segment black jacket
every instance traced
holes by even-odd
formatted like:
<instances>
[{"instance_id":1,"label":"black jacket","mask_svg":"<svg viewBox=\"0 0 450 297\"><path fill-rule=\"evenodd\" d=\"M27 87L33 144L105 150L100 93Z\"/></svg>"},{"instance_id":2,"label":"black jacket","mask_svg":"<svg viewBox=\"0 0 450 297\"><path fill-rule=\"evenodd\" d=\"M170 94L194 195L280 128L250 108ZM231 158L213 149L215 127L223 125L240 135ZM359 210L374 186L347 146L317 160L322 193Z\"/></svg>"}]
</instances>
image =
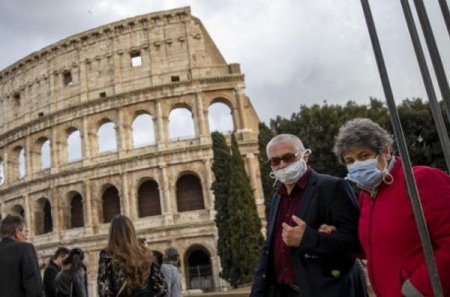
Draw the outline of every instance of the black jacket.
<instances>
[{"instance_id":1,"label":"black jacket","mask_svg":"<svg viewBox=\"0 0 450 297\"><path fill-rule=\"evenodd\" d=\"M0 243L0 297L43 297L43 290L42 281L37 258L35 250L32 244L25 242L17 241L8 237L4 237Z\"/></svg>"},{"instance_id":2,"label":"black jacket","mask_svg":"<svg viewBox=\"0 0 450 297\"><path fill-rule=\"evenodd\" d=\"M88 297L87 288L87 280L86 273L80 269L73 273L72 279L69 279L68 271L62 270L58 273L55 279L56 297Z\"/></svg>"},{"instance_id":3,"label":"black jacket","mask_svg":"<svg viewBox=\"0 0 450 297\"><path fill-rule=\"evenodd\" d=\"M300 291L297 296L302 297L348 297L365 296L365 290L356 293L355 287L364 286L361 282L360 271L355 264L355 260L347 255L360 250L357 232L357 227L359 212L356 199L351 189L344 180L312 171L299 206L297 216L305 221L307 227L299 247L290 247L290 253L297 281ZM262 249L259 264L254 277L251 296L256 297L268 296L267 292L275 285L271 260L274 226L276 221L279 202L281 197L276 193L272 202L270 215L268 220L266 241ZM331 234L319 233L318 230L321 224L334 225L338 229Z\"/></svg>"},{"instance_id":4,"label":"black jacket","mask_svg":"<svg viewBox=\"0 0 450 297\"><path fill-rule=\"evenodd\" d=\"M54 297L56 296L56 292L55 281L56 276L60 270L60 267L52 261L50 261L44 272L43 283L45 294L46 297Z\"/></svg>"}]
</instances>

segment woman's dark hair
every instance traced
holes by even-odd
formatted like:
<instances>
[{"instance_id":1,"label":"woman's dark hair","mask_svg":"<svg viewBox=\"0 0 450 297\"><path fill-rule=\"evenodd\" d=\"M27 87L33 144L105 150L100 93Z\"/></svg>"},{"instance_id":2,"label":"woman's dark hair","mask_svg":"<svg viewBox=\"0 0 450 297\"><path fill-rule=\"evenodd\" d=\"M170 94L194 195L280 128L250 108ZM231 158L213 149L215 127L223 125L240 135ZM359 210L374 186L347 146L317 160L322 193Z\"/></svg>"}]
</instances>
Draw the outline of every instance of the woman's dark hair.
<instances>
[{"instance_id":1,"label":"woman's dark hair","mask_svg":"<svg viewBox=\"0 0 450 297\"><path fill-rule=\"evenodd\" d=\"M50 262L51 262L57 259L57 258L61 256L65 256L69 254L69 249L65 247L61 246L62 247L58 247L58 248L53 256L50 258Z\"/></svg>"},{"instance_id":2,"label":"woman's dark hair","mask_svg":"<svg viewBox=\"0 0 450 297\"><path fill-rule=\"evenodd\" d=\"M68 256L64 259L63 264L64 266L68 266L70 265L71 266L67 268L63 268L68 272L68 277L71 282L74 273L79 270L86 270L86 267L83 262L84 258L84 252L79 248L74 248L69 251L69 252Z\"/></svg>"}]
</instances>

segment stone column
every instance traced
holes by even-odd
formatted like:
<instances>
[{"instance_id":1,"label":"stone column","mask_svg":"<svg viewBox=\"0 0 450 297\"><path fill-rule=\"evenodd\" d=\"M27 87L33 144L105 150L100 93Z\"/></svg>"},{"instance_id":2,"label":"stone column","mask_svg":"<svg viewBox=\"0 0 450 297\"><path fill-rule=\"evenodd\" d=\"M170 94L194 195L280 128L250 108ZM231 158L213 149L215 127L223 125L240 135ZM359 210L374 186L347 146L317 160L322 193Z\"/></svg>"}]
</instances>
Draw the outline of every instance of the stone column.
<instances>
[{"instance_id":1,"label":"stone column","mask_svg":"<svg viewBox=\"0 0 450 297\"><path fill-rule=\"evenodd\" d=\"M127 177L125 173L121 173L121 176L122 190L120 194L120 197L122 213L132 219L135 217L131 215L131 209L133 208L132 204L130 200L130 197L128 189L128 182Z\"/></svg>"},{"instance_id":2,"label":"stone column","mask_svg":"<svg viewBox=\"0 0 450 297\"><path fill-rule=\"evenodd\" d=\"M95 209L93 210L93 203L91 197L91 181L87 178L84 182L84 190L83 205L85 221L85 226L89 228L92 228L94 223L93 220L93 211L95 212ZM98 221L94 222L98 224Z\"/></svg>"},{"instance_id":3,"label":"stone column","mask_svg":"<svg viewBox=\"0 0 450 297\"><path fill-rule=\"evenodd\" d=\"M24 146L25 152L25 171L26 169L25 176L25 180L27 180L27 181L32 179L33 174L32 153L32 145L30 137L29 136L25 138L25 148Z\"/></svg>"},{"instance_id":4,"label":"stone column","mask_svg":"<svg viewBox=\"0 0 450 297\"><path fill-rule=\"evenodd\" d=\"M248 128L247 125L247 121L246 116L244 102L245 104L246 97L244 93L244 91L242 87L239 87L235 89L235 94L238 105L239 113L239 117L241 125L240 129L244 129Z\"/></svg>"},{"instance_id":5,"label":"stone column","mask_svg":"<svg viewBox=\"0 0 450 297\"><path fill-rule=\"evenodd\" d=\"M88 119L87 117L83 117L82 120L82 126L80 130L80 134L82 145L82 154L83 166L87 166L91 164L92 152L93 148L91 140L91 131L89 126Z\"/></svg>"},{"instance_id":6,"label":"stone column","mask_svg":"<svg viewBox=\"0 0 450 297\"><path fill-rule=\"evenodd\" d=\"M120 156L127 152L128 150L132 148L132 145L130 141L130 132L131 132L129 120L125 113L124 109L120 109L117 111L118 117L118 121L116 127L116 134L119 156Z\"/></svg>"},{"instance_id":7,"label":"stone column","mask_svg":"<svg viewBox=\"0 0 450 297\"><path fill-rule=\"evenodd\" d=\"M24 194L24 201L25 217L25 221L30 233L30 236L33 236L35 234L34 217L34 203L30 203L28 194Z\"/></svg>"},{"instance_id":8,"label":"stone column","mask_svg":"<svg viewBox=\"0 0 450 297\"><path fill-rule=\"evenodd\" d=\"M115 55L113 55L113 60L114 68L113 66L114 72L114 85L115 91L114 89L114 94L120 94L122 91L122 77L121 72L123 71L122 66L123 51L119 49Z\"/></svg>"},{"instance_id":9,"label":"stone column","mask_svg":"<svg viewBox=\"0 0 450 297\"><path fill-rule=\"evenodd\" d=\"M89 100L88 85L88 75L89 77L88 69L91 62L91 61L87 59L84 61L81 60L80 50L78 47L77 49L79 69L79 75L80 95L80 102L84 102Z\"/></svg>"},{"instance_id":10,"label":"stone column","mask_svg":"<svg viewBox=\"0 0 450 297\"><path fill-rule=\"evenodd\" d=\"M206 194L205 199L205 208L209 210L211 219L214 220L215 216L214 205L214 195L212 190L211 189L214 177L213 178L211 167L212 167L210 159L204 159L203 162L205 169L205 186L204 184Z\"/></svg>"},{"instance_id":11,"label":"stone column","mask_svg":"<svg viewBox=\"0 0 450 297\"><path fill-rule=\"evenodd\" d=\"M5 206L3 202L0 202L0 215L1 219L0 220L6 217L5 208Z\"/></svg>"},{"instance_id":12,"label":"stone column","mask_svg":"<svg viewBox=\"0 0 450 297\"><path fill-rule=\"evenodd\" d=\"M167 171L167 164L163 164L158 167L162 170L160 172L162 187L163 195L161 195L162 198L163 214L165 217L165 224L168 225L174 224L173 223L174 218L173 217L175 205L171 194L169 181L169 177Z\"/></svg>"},{"instance_id":13,"label":"stone column","mask_svg":"<svg viewBox=\"0 0 450 297\"><path fill-rule=\"evenodd\" d=\"M51 166L50 168L51 174L55 174L59 172L59 168L66 159L61 154L65 151L67 152L67 150L63 150L61 148L63 144L66 140L60 138L64 137L64 133L58 133L58 128L54 127L52 127L51 132L51 140L50 138L51 144L50 148L51 150Z\"/></svg>"},{"instance_id":14,"label":"stone column","mask_svg":"<svg viewBox=\"0 0 450 297\"><path fill-rule=\"evenodd\" d=\"M163 114L162 110L161 101L157 99L156 104L156 115L157 127L156 142L159 149L164 148L168 140L167 121L167 117Z\"/></svg>"},{"instance_id":15,"label":"stone column","mask_svg":"<svg viewBox=\"0 0 450 297\"><path fill-rule=\"evenodd\" d=\"M203 97L201 93L197 92L195 95L196 116L195 121L196 132L197 134L196 136L200 139L200 143L202 143L206 142L209 138L209 134L206 130L205 116L204 113L205 113L203 105ZM208 120L207 118L206 121Z\"/></svg>"},{"instance_id":16,"label":"stone column","mask_svg":"<svg viewBox=\"0 0 450 297\"><path fill-rule=\"evenodd\" d=\"M62 198L54 187L51 187L50 190L50 198L49 196L51 203L51 211L53 227L52 233L57 237L59 242L61 239L61 230L66 226L63 226L62 218L63 216L62 211L64 211L64 209L61 204L61 200Z\"/></svg>"}]
</instances>

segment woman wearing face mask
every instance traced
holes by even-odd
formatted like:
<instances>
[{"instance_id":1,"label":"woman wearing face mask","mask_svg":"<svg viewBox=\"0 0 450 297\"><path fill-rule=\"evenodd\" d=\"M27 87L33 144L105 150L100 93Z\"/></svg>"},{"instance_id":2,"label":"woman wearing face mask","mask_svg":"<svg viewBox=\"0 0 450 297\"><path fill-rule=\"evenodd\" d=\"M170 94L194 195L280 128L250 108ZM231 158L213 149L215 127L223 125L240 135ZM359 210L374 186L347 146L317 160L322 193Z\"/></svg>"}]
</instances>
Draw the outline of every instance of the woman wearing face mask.
<instances>
[{"instance_id":1,"label":"woman wearing face mask","mask_svg":"<svg viewBox=\"0 0 450 297\"><path fill-rule=\"evenodd\" d=\"M360 206L359 237L368 262L368 273L373 289L378 297L414 296L433 296L432 289L417 229L406 186L401 159L392 155L392 138L388 132L369 119L358 118L345 123L340 129L335 143L334 150L340 162L346 165L348 170L347 180L355 183L361 190L359 196ZM442 285L446 296L450 296L450 176L437 169L423 166L415 166L413 170L432 243Z\"/></svg>"}]
</instances>

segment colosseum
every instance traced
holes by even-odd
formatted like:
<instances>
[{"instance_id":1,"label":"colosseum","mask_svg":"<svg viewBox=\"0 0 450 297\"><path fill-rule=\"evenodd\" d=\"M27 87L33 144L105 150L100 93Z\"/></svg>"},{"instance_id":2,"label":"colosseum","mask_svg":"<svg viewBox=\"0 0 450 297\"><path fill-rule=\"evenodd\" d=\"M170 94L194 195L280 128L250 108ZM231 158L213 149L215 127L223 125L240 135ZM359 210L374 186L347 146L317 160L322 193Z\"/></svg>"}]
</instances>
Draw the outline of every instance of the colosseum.
<instances>
[{"instance_id":1,"label":"colosseum","mask_svg":"<svg viewBox=\"0 0 450 297\"><path fill-rule=\"evenodd\" d=\"M176 9L138 16L99 27L67 38L31 54L0 71L0 209L2 218L11 213L23 215L30 232L30 238L36 247L42 268L58 246L81 247L86 251L90 296L96 296L97 263L99 251L106 245L109 222L118 213L126 214L134 221L139 237L145 238L150 248L161 252L168 247L178 248L182 259L183 289L214 290L228 285L219 277L220 263L216 249L217 232L214 221L214 195L210 189L214 176L211 170L213 152L210 131L218 128L223 120L228 120L230 129L236 133L254 191L259 213L263 217L263 197L259 173L257 138L259 119L245 91L244 77L238 64L227 64L199 19L191 15L190 7ZM226 110L217 118L212 115L211 109Z\"/></svg>"}]
</instances>

